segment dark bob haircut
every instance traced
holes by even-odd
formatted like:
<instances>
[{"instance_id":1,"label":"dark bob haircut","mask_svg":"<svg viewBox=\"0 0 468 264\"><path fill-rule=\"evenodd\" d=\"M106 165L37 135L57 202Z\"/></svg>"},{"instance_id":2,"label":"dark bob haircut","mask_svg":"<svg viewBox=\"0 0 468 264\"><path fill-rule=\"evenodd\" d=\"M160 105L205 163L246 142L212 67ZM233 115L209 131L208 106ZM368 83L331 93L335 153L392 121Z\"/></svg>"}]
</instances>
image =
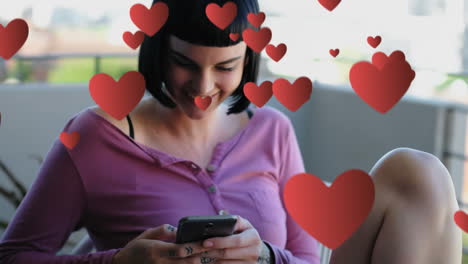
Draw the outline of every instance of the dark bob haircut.
<instances>
[{"instance_id":1,"label":"dark bob haircut","mask_svg":"<svg viewBox=\"0 0 468 264\"><path fill-rule=\"evenodd\" d=\"M177 105L162 91L164 71L165 70L163 55L168 49L168 38L170 34L190 43L205 46L224 47L237 44L242 41L242 32L247 28L258 29L248 23L247 16L250 13L259 13L259 6L257 0L230 0L237 5L237 15L233 22L226 28L222 30L217 27L209 21L204 10L208 4L213 3L223 6L228 0L154 0L153 5L158 2L164 2L168 5L169 11L169 16L164 26L156 34L151 37L145 34L145 37L139 52L138 70L145 78L147 91L163 105L174 109ZM244 83L251 82L256 83L258 74L260 55L247 46L246 57L248 60L245 66L240 84L232 94L232 102L229 107L227 114L238 113L242 112L249 106L250 102L245 96L243 90ZM239 33L239 37L236 41L232 41L229 36L230 33Z\"/></svg>"}]
</instances>

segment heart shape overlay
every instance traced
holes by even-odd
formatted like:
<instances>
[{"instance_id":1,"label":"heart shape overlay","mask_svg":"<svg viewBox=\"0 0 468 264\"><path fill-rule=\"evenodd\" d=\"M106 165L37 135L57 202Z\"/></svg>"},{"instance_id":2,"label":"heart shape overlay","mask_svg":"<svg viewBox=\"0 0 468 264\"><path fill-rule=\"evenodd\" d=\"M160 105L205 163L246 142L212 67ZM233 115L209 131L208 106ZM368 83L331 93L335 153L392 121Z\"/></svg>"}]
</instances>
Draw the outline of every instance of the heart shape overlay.
<instances>
[{"instance_id":1,"label":"heart shape overlay","mask_svg":"<svg viewBox=\"0 0 468 264\"><path fill-rule=\"evenodd\" d=\"M277 62L282 59L282 58L285 54L287 50L287 47L283 42L276 47L274 45L270 44L269 43L266 47L266 52L270 58Z\"/></svg>"},{"instance_id":2,"label":"heart shape overlay","mask_svg":"<svg viewBox=\"0 0 468 264\"><path fill-rule=\"evenodd\" d=\"M329 52L331 56L336 57L338 55L339 55L340 50L338 49L330 49Z\"/></svg>"},{"instance_id":3,"label":"heart shape overlay","mask_svg":"<svg viewBox=\"0 0 468 264\"><path fill-rule=\"evenodd\" d=\"M375 200L375 191L374 184L370 176L366 172L357 169L353 169L344 172L336 178L330 187L326 186L321 179L311 174L305 173L298 174L290 178L285 187L284 194L284 200L288 212L297 223L312 236L329 248L336 249L354 233L369 215Z\"/></svg>"},{"instance_id":4,"label":"heart shape overlay","mask_svg":"<svg viewBox=\"0 0 468 264\"><path fill-rule=\"evenodd\" d=\"M411 83L415 77L415 73L405 59L405 55L402 51L396 50L388 57L382 52L375 53L372 58L372 64L366 61L359 62L353 65L350 71L349 75L351 86L361 99L365 101L370 106L380 113L385 113L393 107L403 96L407 91Z\"/></svg>"},{"instance_id":5,"label":"heart shape overlay","mask_svg":"<svg viewBox=\"0 0 468 264\"><path fill-rule=\"evenodd\" d=\"M194 100L196 106L201 109L204 110L206 110L211 104L212 100L211 96L202 97L200 96L196 96Z\"/></svg>"},{"instance_id":6,"label":"heart shape overlay","mask_svg":"<svg viewBox=\"0 0 468 264\"><path fill-rule=\"evenodd\" d=\"M462 229L464 232L468 232L468 216L464 211L460 210L454 214L454 220L458 227Z\"/></svg>"},{"instance_id":7,"label":"heart shape overlay","mask_svg":"<svg viewBox=\"0 0 468 264\"><path fill-rule=\"evenodd\" d=\"M112 77L104 73L97 74L92 77L89 83L90 94L94 101L107 113L116 119L121 120L132 111L135 106L136 106L143 96L145 91L145 80L142 74L136 71L132 71L125 73L116 83Z\"/></svg>"},{"instance_id":8,"label":"heart shape overlay","mask_svg":"<svg viewBox=\"0 0 468 264\"><path fill-rule=\"evenodd\" d=\"M331 12L331 11L335 9L341 1L342 0L319 0L319 3L324 7Z\"/></svg>"},{"instance_id":9,"label":"heart shape overlay","mask_svg":"<svg viewBox=\"0 0 468 264\"><path fill-rule=\"evenodd\" d=\"M249 13L247 16L247 18L250 24L257 28L261 28L260 27L263 23L266 17L264 12L261 12L257 14L253 13Z\"/></svg>"},{"instance_id":10,"label":"heart shape overlay","mask_svg":"<svg viewBox=\"0 0 468 264\"><path fill-rule=\"evenodd\" d=\"M378 47L382 40L381 36L371 37L373 36L368 36L367 40L368 44L374 48L377 48Z\"/></svg>"},{"instance_id":11,"label":"heart shape overlay","mask_svg":"<svg viewBox=\"0 0 468 264\"><path fill-rule=\"evenodd\" d=\"M205 11L207 18L216 26L220 29L223 30L229 26L235 18L237 15L237 6L234 2L230 1L225 3L222 7L215 3L211 3L206 6Z\"/></svg>"},{"instance_id":12,"label":"heart shape overlay","mask_svg":"<svg viewBox=\"0 0 468 264\"><path fill-rule=\"evenodd\" d=\"M29 32L29 28L27 23L22 19L14 19L5 27L0 24L0 56L6 60L10 59L11 57L15 55L24 44L28 38Z\"/></svg>"},{"instance_id":13,"label":"heart shape overlay","mask_svg":"<svg viewBox=\"0 0 468 264\"><path fill-rule=\"evenodd\" d=\"M291 111L295 112L305 103L309 100L312 93L312 84L311 80L307 77L300 77L291 85L288 80L281 78L277 79L273 84L273 93L278 100L282 104Z\"/></svg>"},{"instance_id":14,"label":"heart shape overlay","mask_svg":"<svg viewBox=\"0 0 468 264\"><path fill-rule=\"evenodd\" d=\"M166 22L168 18L169 14L169 10L167 4L163 2L157 2L149 9L145 6L141 4L136 4L131 7L130 11L130 15L131 19L136 26L142 31L149 36L152 36L158 32L163 26Z\"/></svg>"},{"instance_id":15,"label":"heart shape overlay","mask_svg":"<svg viewBox=\"0 0 468 264\"><path fill-rule=\"evenodd\" d=\"M80 139L80 135L77 131L70 133L66 132L62 132L59 137L62 144L66 146L69 149L73 149L78 143Z\"/></svg>"},{"instance_id":16,"label":"heart shape overlay","mask_svg":"<svg viewBox=\"0 0 468 264\"><path fill-rule=\"evenodd\" d=\"M242 36L245 43L253 50L258 53L260 53L267 45L271 40L272 36L272 32L269 28L265 27L266 28L262 28L258 31L256 31L250 28L245 29L242 33Z\"/></svg>"},{"instance_id":17,"label":"heart shape overlay","mask_svg":"<svg viewBox=\"0 0 468 264\"><path fill-rule=\"evenodd\" d=\"M229 36L232 41L237 41L240 35L239 33L230 33Z\"/></svg>"},{"instance_id":18,"label":"heart shape overlay","mask_svg":"<svg viewBox=\"0 0 468 264\"><path fill-rule=\"evenodd\" d=\"M259 86L252 82L249 82L244 85L243 90L245 95L249 100L250 101L258 107L261 107L267 103L273 95L272 86L272 82L270 81L265 81Z\"/></svg>"},{"instance_id":19,"label":"heart shape overlay","mask_svg":"<svg viewBox=\"0 0 468 264\"><path fill-rule=\"evenodd\" d=\"M140 31L138 31L134 34L133 35L132 33L128 31L123 33L123 39L127 45L131 48L135 50L136 49L140 46L144 39L144 32Z\"/></svg>"}]
</instances>

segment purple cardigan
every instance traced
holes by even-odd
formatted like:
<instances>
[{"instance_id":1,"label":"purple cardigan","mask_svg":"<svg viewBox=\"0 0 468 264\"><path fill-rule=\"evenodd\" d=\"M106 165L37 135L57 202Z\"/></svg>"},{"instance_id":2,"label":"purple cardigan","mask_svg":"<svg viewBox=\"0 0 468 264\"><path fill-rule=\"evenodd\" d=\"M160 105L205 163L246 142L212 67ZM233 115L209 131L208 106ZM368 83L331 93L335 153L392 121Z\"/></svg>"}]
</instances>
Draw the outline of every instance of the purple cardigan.
<instances>
[{"instance_id":1,"label":"purple cardigan","mask_svg":"<svg viewBox=\"0 0 468 264\"><path fill-rule=\"evenodd\" d=\"M228 140L220 143L215 147L210 165L205 169L190 161L164 153L136 142L112 124L88 108L73 116L67 123L63 131L70 132L79 131L81 141L70 151L56 138L39 171L37 178L18 209L0 244L0 264L82 263L111 263L112 256L128 242L147 229L167 223L176 226L181 217L193 215L215 215L223 209L248 219L274 251L276 263L311 263L316 264L320 262L317 241L298 226L286 212L282 197L284 185L291 176L304 171L303 162L292 124L286 115L271 107L266 106L256 109L252 118L244 129ZM86 228L98 252L81 255L56 255L72 232L82 227Z\"/></svg>"}]
</instances>

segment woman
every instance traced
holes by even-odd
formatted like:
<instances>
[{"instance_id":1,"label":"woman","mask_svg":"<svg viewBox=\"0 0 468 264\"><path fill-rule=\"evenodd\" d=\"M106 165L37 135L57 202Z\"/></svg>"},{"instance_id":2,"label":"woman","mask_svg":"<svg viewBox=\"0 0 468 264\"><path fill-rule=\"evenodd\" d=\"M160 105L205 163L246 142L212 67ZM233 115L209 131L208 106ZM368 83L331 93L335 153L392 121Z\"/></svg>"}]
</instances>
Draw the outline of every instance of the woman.
<instances>
[{"instance_id":1,"label":"woman","mask_svg":"<svg viewBox=\"0 0 468 264\"><path fill-rule=\"evenodd\" d=\"M234 22L223 32L207 21L204 11L209 0L187 1L167 0L170 12L169 18L162 30L152 37L146 37L140 49L139 70L145 77L150 99L144 99L124 120L116 120L97 107L89 108L73 117L63 131L78 131L81 136L79 144L70 151L57 140L50 151L36 181L18 210L0 245L0 263L7 263L218 263L319 263L317 242L294 222L285 211L282 196L284 185L290 177L305 170L293 128L288 118L280 112L268 107L252 109L241 88L248 81L256 82L259 56L240 39L234 42L228 38L229 33L241 33L248 25L246 15L260 11L256 0L236 1L238 14ZM397 149L384 156L370 172L376 187L376 202L367 220L352 237L333 253L332 263L444 263L453 263L460 260L460 233L449 220L457 207L449 175L441 163L430 154L408 149ZM174 244L177 221L183 216L227 213L238 215L235 235L180 245ZM55 256L72 231L86 226L98 252L80 256ZM211 96L212 102L204 112L193 102L196 96ZM226 1L214 1L221 5Z\"/></svg>"},{"instance_id":2,"label":"woman","mask_svg":"<svg viewBox=\"0 0 468 264\"><path fill-rule=\"evenodd\" d=\"M36 181L18 210L0 246L0 263L209 263L216 259L218 263L315 263L319 262L317 242L288 217L283 207L280 194L288 177L304 171L302 161L292 126L286 116L271 108L252 109L242 91L244 84L257 78L259 55L254 52L240 39L234 42L228 37L231 32L241 33L248 26L247 13L259 13L257 0L237 1L238 13L233 23L224 32L212 24L205 15L205 6L213 1L167 1L171 13L163 29L152 37L146 37L140 49L139 70L145 77L147 90L153 97L141 101L125 120L116 120L97 107L89 108L79 113L66 124L64 131L80 133L80 142L70 151L57 140L48 154ZM176 229L168 225L176 225L181 217L193 215L215 215L224 212L240 216L236 226L236 234L222 240L215 240L212 248L202 242L179 245L174 244ZM98 252L80 256L55 256L72 231L86 226ZM211 96L212 102L205 111L198 108L193 101L196 96ZM232 99L229 105L222 104L227 98Z\"/></svg>"}]
</instances>

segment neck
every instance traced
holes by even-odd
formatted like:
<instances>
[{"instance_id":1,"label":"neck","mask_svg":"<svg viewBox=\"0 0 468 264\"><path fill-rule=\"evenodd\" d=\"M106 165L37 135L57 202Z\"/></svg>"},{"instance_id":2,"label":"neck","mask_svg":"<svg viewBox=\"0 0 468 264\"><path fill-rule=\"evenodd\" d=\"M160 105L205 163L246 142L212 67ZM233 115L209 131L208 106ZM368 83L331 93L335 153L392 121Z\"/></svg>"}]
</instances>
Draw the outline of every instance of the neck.
<instances>
[{"instance_id":1,"label":"neck","mask_svg":"<svg viewBox=\"0 0 468 264\"><path fill-rule=\"evenodd\" d=\"M227 110L227 105L221 104L214 110L206 114L204 118L196 120L189 117L179 108L168 108L161 105L158 101L154 100L155 104L154 108L160 121L156 129L163 127L163 131L165 131L178 141L181 142L189 142L195 146L204 146L209 143L217 136L217 125L222 115L224 115Z\"/></svg>"}]
</instances>

